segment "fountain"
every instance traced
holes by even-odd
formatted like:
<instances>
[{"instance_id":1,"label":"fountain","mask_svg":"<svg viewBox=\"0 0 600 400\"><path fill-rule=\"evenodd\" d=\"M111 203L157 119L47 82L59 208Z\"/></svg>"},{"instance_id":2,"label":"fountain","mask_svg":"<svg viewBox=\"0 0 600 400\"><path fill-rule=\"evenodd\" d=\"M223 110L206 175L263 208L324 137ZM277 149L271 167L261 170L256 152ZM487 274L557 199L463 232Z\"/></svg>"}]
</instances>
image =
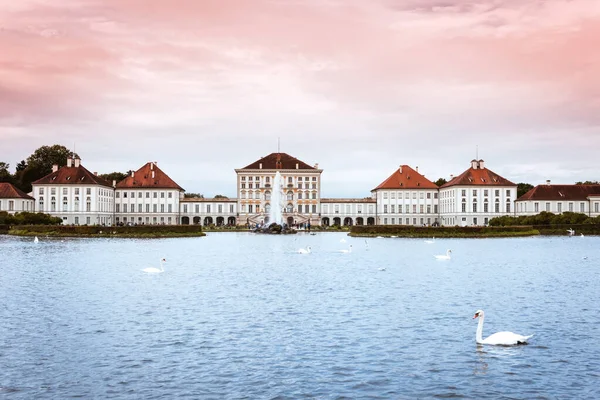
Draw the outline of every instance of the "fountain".
<instances>
[{"instance_id":1,"label":"fountain","mask_svg":"<svg viewBox=\"0 0 600 400\"><path fill-rule=\"evenodd\" d=\"M296 233L296 230L292 229L285 224L283 224L283 214L282 210L283 198L282 177L279 171L277 171L273 181L273 187L271 193L271 199L269 215L267 222L264 226L260 227L255 230L256 233L277 234L292 234Z\"/></svg>"}]
</instances>

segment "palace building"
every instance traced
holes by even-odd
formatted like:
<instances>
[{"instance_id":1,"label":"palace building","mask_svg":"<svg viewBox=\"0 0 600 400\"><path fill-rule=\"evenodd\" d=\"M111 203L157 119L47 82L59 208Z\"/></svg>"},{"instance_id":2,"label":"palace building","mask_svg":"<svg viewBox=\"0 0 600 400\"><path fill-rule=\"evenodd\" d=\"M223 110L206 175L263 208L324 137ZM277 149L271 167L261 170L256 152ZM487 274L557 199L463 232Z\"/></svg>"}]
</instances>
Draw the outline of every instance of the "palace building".
<instances>
[{"instance_id":1,"label":"palace building","mask_svg":"<svg viewBox=\"0 0 600 400\"><path fill-rule=\"evenodd\" d=\"M544 211L559 213L567 211L582 212L592 216L600 216L600 185L549 185L539 185L517 200L517 185L487 168L483 160L472 160L469 168L440 187L421 174L418 167L402 165L372 190L370 196L362 198L321 198L322 172L318 164L311 165L288 154L277 152L263 157L242 168L235 169L237 198L185 198L185 191L154 162L148 162L121 181L109 183L83 167L79 158L68 159L65 167L54 166L52 173L33 183L33 198L8 184L0 184L0 210L15 212L33 210L47 213L62 218L65 224L83 225L114 224L153 224L252 225L268 223L277 175L280 183L280 205L283 215L283 221L291 225L309 224L316 225L436 225L456 226L487 225L491 218L506 215L532 215Z\"/></svg>"}]
</instances>

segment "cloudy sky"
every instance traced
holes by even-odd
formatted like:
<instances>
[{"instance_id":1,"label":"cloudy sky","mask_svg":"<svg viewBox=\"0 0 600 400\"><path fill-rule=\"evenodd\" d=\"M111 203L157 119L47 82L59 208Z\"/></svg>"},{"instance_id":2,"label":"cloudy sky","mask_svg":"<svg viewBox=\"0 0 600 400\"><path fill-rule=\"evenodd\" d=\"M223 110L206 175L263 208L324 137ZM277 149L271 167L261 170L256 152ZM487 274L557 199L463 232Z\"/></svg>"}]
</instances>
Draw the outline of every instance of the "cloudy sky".
<instances>
[{"instance_id":1,"label":"cloudy sky","mask_svg":"<svg viewBox=\"0 0 600 400\"><path fill-rule=\"evenodd\" d=\"M281 137L281 150L323 169L323 197L365 196L401 164L415 166L431 180L463 172L475 156L476 145L489 168L515 182L541 183L548 178L557 183L600 178L600 55L600 0L67 0L0 0L0 161L10 162L12 168L40 145L74 144L88 169L102 173L135 169L153 159L187 191L235 196L235 170L277 150L277 138Z\"/></svg>"}]
</instances>

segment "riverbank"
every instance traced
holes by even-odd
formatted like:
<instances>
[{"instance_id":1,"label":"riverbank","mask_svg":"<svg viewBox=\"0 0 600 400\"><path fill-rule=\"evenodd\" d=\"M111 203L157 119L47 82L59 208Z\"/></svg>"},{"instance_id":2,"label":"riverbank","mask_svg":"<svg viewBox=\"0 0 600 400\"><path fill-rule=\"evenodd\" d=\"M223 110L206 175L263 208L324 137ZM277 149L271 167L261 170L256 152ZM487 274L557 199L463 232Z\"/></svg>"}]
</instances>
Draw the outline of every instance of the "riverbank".
<instances>
[{"instance_id":1,"label":"riverbank","mask_svg":"<svg viewBox=\"0 0 600 400\"><path fill-rule=\"evenodd\" d=\"M161 238L184 237L201 237L206 235L202 230L202 226L160 225L132 226L104 227L102 226L67 226L57 225L53 226L41 225L19 225L8 228L7 234L17 236L38 236L61 237L100 237L131 238Z\"/></svg>"},{"instance_id":2,"label":"riverbank","mask_svg":"<svg viewBox=\"0 0 600 400\"><path fill-rule=\"evenodd\" d=\"M540 235L540 231L531 226L515 227L422 227L398 225L373 225L369 226L353 226L348 236L359 237L379 237L426 238L463 238L524 237Z\"/></svg>"}]
</instances>

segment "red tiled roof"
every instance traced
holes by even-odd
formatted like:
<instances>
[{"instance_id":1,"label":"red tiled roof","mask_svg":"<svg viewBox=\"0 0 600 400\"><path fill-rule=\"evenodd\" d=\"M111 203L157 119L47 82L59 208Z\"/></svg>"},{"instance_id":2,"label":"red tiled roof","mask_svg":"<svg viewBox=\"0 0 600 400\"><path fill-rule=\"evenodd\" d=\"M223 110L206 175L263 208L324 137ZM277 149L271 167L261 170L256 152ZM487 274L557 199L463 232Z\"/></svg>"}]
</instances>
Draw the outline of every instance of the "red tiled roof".
<instances>
[{"instance_id":1,"label":"red tiled roof","mask_svg":"<svg viewBox=\"0 0 600 400\"><path fill-rule=\"evenodd\" d=\"M471 167L461 174L440 187L443 188L460 185L492 186L517 186L517 185L486 168L475 168ZM483 160L478 161L474 160L478 167Z\"/></svg>"},{"instance_id":2,"label":"red tiled roof","mask_svg":"<svg viewBox=\"0 0 600 400\"><path fill-rule=\"evenodd\" d=\"M184 191L184 189L182 188L167 175L153 162L149 162L121 181L115 187L119 189L128 188L150 188L173 189Z\"/></svg>"},{"instance_id":3,"label":"red tiled roof","mask_svg":"<svg viewBox=\"0 0 600 400\"><path fill-rule=\"evenodd\" d=\"M321 203L376 203L376 199L375 199L368 197L366 198L359 199L351 198L323 198L321 199Z\"/></svg>"},{"instance_id":4,"label":"red tiled roof","mask_svg":"<svg viewBox=\"0 0 600 400\"><path fill-rule=\"evenodd\" d=\"M285 153L272 153L248 165L241 169L260 169L262 163L262 169L280 169L293 170L298 169L305 170L307 169L314 170L318 169L309 165ZM298 168L295 166L298 165Z\"/></svg>"},{"instance_id":5,"label":"red tiled roof","mask_svg":"<svg viewBox=\"0 0 600 400\"><path fill-rule=\"evenodd\" d=\"M81 165L77 167L73 166L70 167L66 166L61 167L55 172L53 172L46 176L32 183L37 185L48 184L54 184L58 185L73 184L94 184L109 187L113 187L110 183L103 179L95 175Z\"/></svg>"},{"instance_id":6,"label":"red tiled roof","mask_svg":"<svg viewBox=\"0 0 600 400\"><path fill-rule=\"evenodd\" d=\"M587 200L587 196L596 196L600 195L600 185L554 185L542 184L544 185L539 185L529 191L517 199L517 201L538 200L562 200L566 201L573 200Z\"/></svg>"},{"instance_id":7,"label":"red tiled roof","mask_svg":"<svg viewBox=\"0 0 600 400\"><path fill-rule=\"evenodd\" d=\"M9 199L22 198L20 199L34 200L34 198L28 195L13 185L9 183L5 182L0 182L0 198Z\"/></svg>"},{"instance_id":8,"label":"red tiled roof","mask_svg":"<svg viewBox=\"0 0 600 400\"><path fill-rule=\"evenodd\" d=\"M395 172L372 191L383 189L438 189L438 186L407 165L401 165Z\"/></svg>"}]
</instances>

